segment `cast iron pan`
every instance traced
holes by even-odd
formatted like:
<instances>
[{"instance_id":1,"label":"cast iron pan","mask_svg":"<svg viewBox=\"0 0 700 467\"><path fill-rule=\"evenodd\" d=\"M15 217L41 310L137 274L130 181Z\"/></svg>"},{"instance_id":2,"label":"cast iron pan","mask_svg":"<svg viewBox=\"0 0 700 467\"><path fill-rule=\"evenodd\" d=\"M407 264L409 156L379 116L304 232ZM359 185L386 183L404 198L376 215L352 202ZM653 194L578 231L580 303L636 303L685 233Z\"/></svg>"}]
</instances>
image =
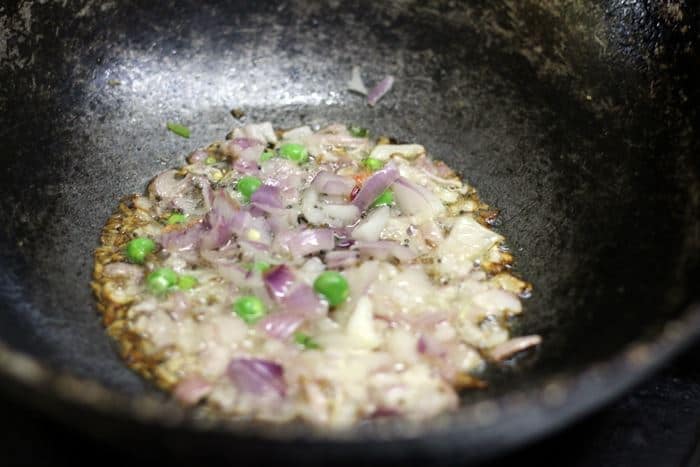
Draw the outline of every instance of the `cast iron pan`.
<instances>
[{"instance_id":1,"label":"cast iron pan","mask_svg":"<svg viewBox=\"0 0 700 467\"><path fill-rule=\"evenodd\" d=\"M99 436L132 446L236 459L317 461L408 460L417 463L475 460L496 454L553 431L619 394L693 339L700 329L698 279L700 140L695 124L698 95L698 14L684 2L550 0L345 2L197 2L20 2L0 7L0 153L3 165L0 202L0 369L6 389ZM499 230L506 235L517 258L516 270L534 283L534 293L514 332L541 334L545 340L539 352L514 366L492 370L490 390L467 393L460 411L420 425L390 420L371 422L345 434L320 433L303 426L268 427L241 423L208 423L182 411L124 366L102 329L88 285L99 230L122 194L140 192L155 173L180 162L191 149L221 137L236 123L228 113L233 107L245 110L244 122L269 120L286 128L303 123L354 122L406 141L419 141L462 173L488 203L501 210ZM390 73L397 77L396 88L373 109L344 89L352 65L360 65L371 83ZM164 130L168 119L190 126L194 136L186 141Z\"/></svg>"}]
</instances>

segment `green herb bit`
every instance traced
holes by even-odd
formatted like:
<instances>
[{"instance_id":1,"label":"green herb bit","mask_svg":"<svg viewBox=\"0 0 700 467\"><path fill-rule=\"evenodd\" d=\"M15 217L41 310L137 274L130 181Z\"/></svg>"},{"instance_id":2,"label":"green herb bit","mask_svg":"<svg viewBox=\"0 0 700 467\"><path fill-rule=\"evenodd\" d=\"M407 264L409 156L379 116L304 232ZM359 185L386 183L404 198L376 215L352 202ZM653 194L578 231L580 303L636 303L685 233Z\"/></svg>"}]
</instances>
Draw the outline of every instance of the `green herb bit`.
<instances>
[{"instance_id":1,"label":"green herb bit","mask_svg":"<svg viewBox=\"0 0 700 467\"><path fill-rule=\"evenodd\" d=\"M211 156L208 156L205 160L205 164L208 165L212 165L217 163L218 161L215 157Z\"/></svg>"},{"instance_id":2,"label":"green herb bit","mask_svg":"<svg viewBox=\"0 0 700 467\"><path fill-rule=\"evenodd\" d=\"M306 349L320 349L320 345L310 336L301 332L296 332L294 335L294 342Z\"/></svg>"},{"instance_id":3,"label":"green herb bit","mask_svg":"<svg viewBox=\"0 0 700 467\"><path fill-rule=\"evenodd\" d=\"M186 127L180 124L172 122L168 122L167 125L167 129L176 134L184 138L189 138L191 133L189 128Z\"/></svg>"}]
</instances>

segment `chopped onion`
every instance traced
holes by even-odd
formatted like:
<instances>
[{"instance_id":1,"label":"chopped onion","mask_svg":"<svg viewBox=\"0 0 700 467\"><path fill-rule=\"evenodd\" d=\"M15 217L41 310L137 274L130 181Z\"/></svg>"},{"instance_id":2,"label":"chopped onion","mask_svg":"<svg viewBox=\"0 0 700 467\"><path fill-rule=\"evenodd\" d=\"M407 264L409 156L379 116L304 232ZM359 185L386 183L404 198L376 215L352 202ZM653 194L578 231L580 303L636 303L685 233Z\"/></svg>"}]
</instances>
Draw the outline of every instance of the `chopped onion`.
<instances>
[{"instance_id":1,"label":"chopped onion","mask_svg":"<svg viewBox=\"0 0 700 467\"><path fill-rule=\"evenodd\" d=\"M284 370L282 366L274 362L268 360L251 358L236 358L231 360L227 367L227 375L239 390L249 393L260 395L268 393L274 393L281 397L285 396L286 390L286 384L284 380Z\"/></svg>"},{"instance_id":2,"label":"chopped onion","mask_svg":"<svg viewBox=\"0 0 700 467\"><path fill-rule=\"evenodd\" d=\"M194 164L202 162L208 157L208 154L206 150L202 149L198 149L194 151L187 157L187 161L191 164Z\"/></svg>"},{"instance_id":3,"label":"chopped onion","mask_svg":"<svg viewBox=\"0 0 700 467\"><path fill-rule=\"evenodd\" d=\"M341 268L352 266L358 262L359 258L359 253L354 250L340 250L336 251L331 251L326 254L324 260L327 267L332 269Z\"/></svg>"},{"instance_id":4,"label":"chopped onion","mask_svg":"<svg viewBox=\"0 0 700 467\"><path fill-rule=\"evenodd\" d=\"M381 260L393 257L402 262L407 262L413 260L415 256L414 252L407 247L393 241L387 240L380 240L371 242L363 241L357 241L352 248L358 250L361 256L370 257Z\"/></svg>"},{"instance_id":5,"label":"chopped onion","mask_svg":"<svg viewBox=\"0 0 700 467\"><path fill-rule=\"evenodd\" d=\"M256 207L262 210L270 213L274 213L283 208L283 204L280 198L280 192L279 188L271 185L263 184L251 195L251 204Z\"/></svg>"},{"instance_id":6,"label":"chopped onion","mask_svg":"<svg viewBox=\"0 0 700 467\"><path fill-rule=\"evenodd\" d=\"M190 186L191 176L180 177L180 173L176 170L168 170L155 177L149 186L149 191L156 196L164 200L170 200L183 194Z\"/></svg>"},{"instance_id":7,"label":"chopped onion","mask_svg":"<svg viewBox=\"0 0 700 467\"><path fill-rule=\"evenodd\" d=\"M375 200L381 194L399 178L399 170L392 164L388 164L382 169L376 172L366 180L357 195L351 202L362 211L366 210Z\"/></svg>"},{"instance_id":8,"label":"chopped onion","mask_svg":"<svg viewBox=\"0 0 700 467\"><path fill-rule=\"evenodd\" d=\"M286 247L293 256L299 257L325 250L332 250L335 245L332 229L307 229L299 232L290 237L287 243Z\"/></svg>"},{"instance_id":9,"label":"chopped onion","mask_svg":"<svg viewBox=\"0 0 700 467\"><path fill-rule=\"evenodd\" d=\"M431 218L444 210L444 206L440 200L431 192L425 188L411 182L403 177L398 177L392 187L395 199L397 204L403 213L410 216L416 215L420 215L424 217Z\"/></svg>"},{"instance_id":10,"label":"chopped onion","mask_svg":"<svg viewBox=\"0 0 700 467\"><path fill-rule=\"evenodd\" d=\"M393 86L394 82L394 76L388 75L373 88L367 95L367 101L370 106L374 106L384 95L390 91Z\"/></svg>"},{"instance_id":11,"label":"chopped onion","mask_svg":"<svg viewBox=\"0 0 700 467\"><path fill-rule=\"evenodd\" d=\"M385 145L378 145L374 147L370 154L370 157L376 159L384 161L389 160L392 155L398 155L406 159L413 159L426 153L425 149L422 145L414 144L392 145L387 144Z\"/></svg>"},{"instance_id":12,"label":"chopped onion","mask_svg":"<svg viewBox=\"0 0 700 467\"><path fill-rule=\"evenodd\" d=\"M532 335L528 336L525 336L513 338L495 346L489 350L489 354L495 361L502 361L520 352L540 344L542 340L539 335Z\"/></svg>"},{"instance_id":13,"label":"chopped onion","mask_svg":"<svg viewBox=\"0 0 700 467\"><path fill-rule=\"evenodd\" d=\"M387 206L382 206L372 210L370 214L355 227L351 235L355 240L370 241L374 241L379 240L380 235L386 224L390 216L390 208Z\"/></svg>"},{"instance_id":14,"label":"chopped onion","mask_svg":"<svg viewBox=\"0 0 700 467\"><path fill-rule=\"evenodd\" d=\"M291 292L291 288L295 281L295 277L290 268L285 265L280 265L269 270L263 277L266 289L271 297L276 300L279 301Z\"/></svg>"},{"instance_id":15,"label":"chopped onion","mask_svg":"<svg viewBox=\"0 0 700 467\"><path fill-rule=\"evenodd\" d=\"M271 313L261 320L257 326L272 337L280 339L287 339L302 325L306 318L302 313L287 311L283 311L281 312Z\"/></svg>"},{"instance_id":16,"label":"chopped onion","mask_svg":"<svg viewBox=\"0 0 700 467\"><path fill-rule=\"evenodd\" d=\"M201 240L202 235L206 233L207 229L202 222L198 222L183 228L163 233L159 236L158 241L163 247L165 249L171 251L183 251L190 250L196 247Z\"/></svg>"},{"instance_id":17,"label":"chopped onion","mask_svg":"<svg viewBox=\"0 0 700 467\"><path fill-rule=\"evenodd\" d=\"M344 177L325 170L321 170L316 175L311 185L320 193L324 194L342 196L349 196L355 185L355 181L348 177Z\"/></svg>"},{"instance_id":18,"label":"chopped onion","mask_svg":"<svg viewBox=\"0 0 700 467\"><path fill-rule=\"evenodd\" d=\"M313 130L308 126L305 125L300 127L294 128L283 133L282 136L282 141L287 142L304 143L305 139L313 134Z\"/></svg>"},{"instance_id":19,"label":"chopped onion","mask_svg":"<svg viewBox=\"0 0 700 467\"><path fill-rule=\"evenodd\" d=\"M206 219L209 229L207 233L202 236L200 248L209 249L219 248L224 245L230 240L236 226L243 221L240 213L240 207L223 189L215 192L211 211L207 214Z\"/></svg>"},{"instance_id":20,"label":"chopped onion","mask_svg":"<svg viewBox=\"0 0 700 467\"><path fill-rule=\"evenodd\" d=\"M347 84L349 90L358 93L362 95L367 95L368 91L362 79L361 74L361 70L359 66L353 66L352 71L351 77Z\"/></svg>"},{"instance_id":21,"label":"chopped onion","mask_svg":"<svg viewBox=\"0 0 700 467\"><path fill-rule=\"evenodd\" d=\"M249 124L239 128L234 128L233 133L234 139L239 138L247 138L259 140L268 143L277 143L277 138L274 129L270 121L257 124Z\"/></svg>"},{"instance_id":22,"label":"chopped onion","mask_svg":"<svg viewBox=\"0 0 700 467\"><path fill-rule=\"evenodd\" d=\"M214 192L208 179L203 176L200 175L193 177L192 182L200 188L205 207L208 212L212 208L212 204L214 199Z\"/></svg>"},{"instance_id":23,"label":"chopped onion","mask_svg":"<svg viewBox=\"0 0 700 467\"><path fill-rule=\"evenodd\" d=\"M257 175L259 172L259 168L257 164L254 160L238 159L234 162L233 167L237 172L242 173L248 175Z\"/></svg>"},{"instance_id":24,"label":"chopped onion","mask_svg":"<svg viewBox=\"0 0 700 467\"><path fill-rule=\"evenodd\" d=\"M447 350L445 346L431 335L429 334L422 334L418 340L417 345L417 349L419 353L429 356L436 357L443 357L447 354Z\"/></svg>"},{"instance_id":25,"label":"chopped onion","mask_svg":"<svg viewBox=\"0 0 700 467\"><path fill-rule=\"evenodd\" d=\"M328 309L327 303L321 300L311 287L305 283L299 283L294 287L292 291L280 300L280 305L285 311L299 313L305 316L316 318L325 315Z\"/></svg>"}]
</instances>

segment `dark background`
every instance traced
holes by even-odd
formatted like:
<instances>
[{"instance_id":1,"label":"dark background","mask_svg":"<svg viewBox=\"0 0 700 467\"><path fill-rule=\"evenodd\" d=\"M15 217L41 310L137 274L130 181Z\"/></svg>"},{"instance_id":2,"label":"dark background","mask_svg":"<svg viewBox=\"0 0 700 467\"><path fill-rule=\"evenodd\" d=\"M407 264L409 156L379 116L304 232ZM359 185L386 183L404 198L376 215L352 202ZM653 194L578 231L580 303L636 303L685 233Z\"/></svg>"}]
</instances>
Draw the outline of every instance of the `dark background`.
<instances>
[{"instance_id":1,"label":"dark background","mask_svg":"<svg viewBox=\"0 0 700 467\"><path fill-rule=\"evenodd\" d=\"M700 429L700 344L696 344L650 379L616 402L560 433L486 465L486 467L502 467L516 465L569 466L573 467L612 466L620 467L635 466L700 466L698 443ZM167 453L156 451L132 453L121 447L97 440L71 427L59 423L16 400L0 395L0 413L3 420L0 438L0 462L3 466L22 465L38 465L61 466L89 462L99 465L131 465L141 462L157 465L196 465L197 453L192 453L193 459L177 459ZM240 465L256 465L255 459L241 459Z\"/></svg>"}]
</instances>

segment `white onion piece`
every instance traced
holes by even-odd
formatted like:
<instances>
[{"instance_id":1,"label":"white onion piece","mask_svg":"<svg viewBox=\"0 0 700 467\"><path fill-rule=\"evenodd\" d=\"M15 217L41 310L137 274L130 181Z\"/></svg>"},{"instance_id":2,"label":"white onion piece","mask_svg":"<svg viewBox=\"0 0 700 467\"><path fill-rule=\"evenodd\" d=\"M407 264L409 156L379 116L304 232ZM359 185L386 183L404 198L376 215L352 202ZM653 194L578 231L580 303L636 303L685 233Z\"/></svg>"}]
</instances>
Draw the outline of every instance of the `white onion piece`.
<instances>
[{"instance_id":1,"label":"white onion piece","mask_svg":"<svg viewBox=\"0 0 700 467\"><path fill-rule=\"evenodd\" d=\"M416 256L414 252L407 247L392 241L386 240L381 240L377 241L357 241L352 247L353 249L357 249L362 257L369 257L382 260L390 257L394 257L401 262L407 262L413 260Z\"/></svg>"},{"instance_id":2,"label":"white onion piece","mask_svg":"<svg viewBox=\"0 0 700 467\"><path fill-rule=\"evenodd\" d=\"M357 240L368 241L375 241L379 239L380 235L386 224L390 216L390 208L387 206L383 206L373 209L368 216L358 224L352 232L351 237Z\"/></svg>"},{"instance_id":3,"label":"white onion piece","mask_svg":"<svg viewBox=\"0 0 700 467\"><path fill-rule=\"evenodd\" d=\"M355 265L359 260L359 253L354 250L339 250L337 251L331 251L326 254L324 260L327 267L331 269L344 268Z\"/></svg>"},{"instance_id":4,"label":"white onion piece","mask_svg":"<svg viewBox=\"0 0 700 467\"><path fill-rule=\"evenodd\" d=\"M403 177L399 177L392 186L396 203L404 214L411 216L420 216L420 219L429 219L443 212L445 208L441 201L432 192L421 186L413 183Z\"/></svg>"},{"instance_id":5,"label":"white onion piece","mask_svg":"<svg viewBox=\"0 0 700 467\"><path fill-rule=\"evenodd\" d=\"M299 257L325 250L332 250L334 247L334 239L332 229L307 229L293 234L288 240L285 246L294 257Z\"/></svg>"},{"instance_id":6,"label":"white onion piece","mask_svg":"<svg viewBox=\"0 0 700 467\"><path fill-rule=\"evenodd\" d=\"M306 318L302 313L287 311L283 311L281 312L271 313L261 320L257 325L259 329L261 329L270 336L280 339L286 339L289 337L302 325Z\"/></svg>"},{"instance_id":7,"label":"white onion piece","mask_svg":"<svg viewBox=\"0 0 700 467\"><path fill-rule=\"evenodd\" d=\"M394 76L388 75L376 85L373 89L368 92L367 97L367 101L370 106L374 106L380 99L390 91L393 86L394 82Z\"/></svg>"},{"instance_id":8,"label":"white onion piece","mask_svg":"<svg viewBox=\"0 0 700 467\"><path fill-rule=\"evenodd\" d=\"M277 138L274 129L270 121L257 124L249 124L239 128L235 128L233 131L234 138L247 138L256 139L268 143L277 143Z\"/></svg>"},{"instance_id":9,"label":"white onion piece","mask_svg":"<svg viewBox=\"0 0 700 467\"><path fill-rule=\"evenodd\" d=\"M489 354L495 361L502 361L518 353L540 344L543 339L538 335L526 336L518 337L508 340L489 349Z\"/></svg>"},{"instance_id":10,"label":"white onion piece","mask_svg":"<svg viewBox=\"0 0 700 467\"><path fill-rule=\"evenodd\" d=\"M322 170L317 173L312 182L312 186L320 193L329 195L348 196L350 195L356 183L351 178L338 175L326 170Z\"/></svg>"},{"instance_id":11,"label":"white onion piece","mask_svg":"<svg viewBox=\"0 0 700 467\"><path fill-rule=\"evenodd\" d=\"M354 310L347 324L346 333L358 347L369 349L375 348L382 343L382 339L374 327L374 318L372 301L366 296L360 297Z\"/></svg>"},{"instance_id":12,"label":"white onion piece","mask_svg":"<svg viewBox=\"0 0 700 467\"><path fill-rule=\"evenodd\" d=\"M360 216L360 212L358 208L351 204L323 204L320 208L325 217L325 222L328 226L336 228L342 227L353 224Z\"/></svg>"},{"instance_id":13,"label":"white onion piece","mask_svg":"<svg viewBox=\"0 0 700 467\"><path fill-rule=\"evenodd\" d=\"M362 79L361 74L361 68L358 66L353 66L350 80L346 83L349 90L357 93L363 95L367 95L368 91Z\"/></svg>"},{"instance_id":14,"label":"white onion piece","mask_svg":"<svg viewBox=\"0 0 700 467\"><path fill-rule=\"evenodd\" d=\"M376 145L370 154L372 158L385 161L390 159L392 155L397 155L410 160L426 153L425 149L422 145L414 144L406 144L402 145Z\"/></svg>"},{"instance_id":15,"label":"white onion piece","mask_svg":"<svg viewBox=\"0 0 700 467\"><path fill-rule=\"evenodd\" d=\"M313 134L313 130L308 126L302 126L287 131L282 134L282 140L285 142L290 142L303 144L306 138Z\"/></svg>"},{"instance_id":16,"label":"white onion piece","mask_svg":"<svg viewBox=\"0 0 700 467\"><path fill-rule=\"evenodd\" d=\"M481 257L494 245L504 239L500 235L484 227L469 215L464 215L456 219L448 236L438 247L436 254L442 260L439 264L440 272L448 276L463 276L471 270L473 261Z\"/></svg>"}]
</instances>

